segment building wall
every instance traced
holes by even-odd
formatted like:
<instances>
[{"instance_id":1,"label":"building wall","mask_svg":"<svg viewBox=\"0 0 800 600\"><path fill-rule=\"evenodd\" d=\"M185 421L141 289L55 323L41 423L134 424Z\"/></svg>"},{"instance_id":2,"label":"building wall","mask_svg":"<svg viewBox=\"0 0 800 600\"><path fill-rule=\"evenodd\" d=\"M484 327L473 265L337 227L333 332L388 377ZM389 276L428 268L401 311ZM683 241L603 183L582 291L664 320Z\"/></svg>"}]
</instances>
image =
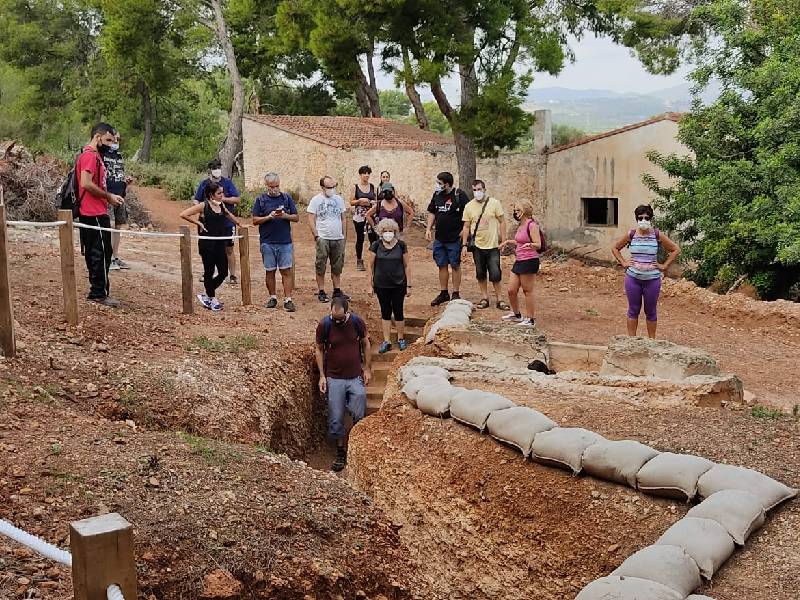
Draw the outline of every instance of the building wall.
<instances>
[{"instance_id":1,"label":"building wall","mask_svg":"<svg viewBox=\"0 0 800 600\"><path fill-rule=\"evenodd\" d=\"M646 153L653 149L665 154L687 155L691 152L677 140L678 124L668 119L646 126L550 154L547 159L545 215L544 225L550 242L554 245L587 256L603 260L613 260L609 247L634 226L633 210L638 204L649 204L654 196L642 182L642 173L651 173L662 185L668 182L666 174L647 159ZM618 226L584 226L583 197L599 197L618 198Z\"/></svg>"},{"instance_id":2,"label":"building wall","mask_svg":"<svg viewBox=\"0 0 800 600\"><path fill-rule=\"evenodd\" d=\"M338 179L340 194L349 196L358 178L358 168L364 164L372 168L372 183L379 183L379 172L387 169L397 190L412 200L419 211L424 211L433 193L437 173L444 171L452 172L457 181L457 165L453 146L447 146L431 151L348 149L335 148L245 118L243 122L245 181L246 189L257 190L263 188L263 175L270 170L280 173L282 187L286 190L297 191L305 201L320 191L319 178L326 174ZM490 194L499 198L508 206L516 197L530 197L538 207L544 204L544 156L523 153L503 155L495 159L479 159L477 166L478 178L485 180Z\"/></svg>"}]
</instances>

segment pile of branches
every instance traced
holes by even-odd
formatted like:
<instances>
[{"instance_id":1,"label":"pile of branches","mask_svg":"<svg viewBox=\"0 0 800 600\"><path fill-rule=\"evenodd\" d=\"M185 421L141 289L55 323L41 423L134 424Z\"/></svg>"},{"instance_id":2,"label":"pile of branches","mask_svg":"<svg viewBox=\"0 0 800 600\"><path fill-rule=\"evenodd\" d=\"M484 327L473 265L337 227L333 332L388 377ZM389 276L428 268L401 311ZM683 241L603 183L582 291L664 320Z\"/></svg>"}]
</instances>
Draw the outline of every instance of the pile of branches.
<instances>
[{"instance_id":1,"label":"pile of branches","mask_svg":"<svg viewBox=\"0 0 800 600\"><path fill-rule=\"evenodd\" d=\"M34 158L24 147L13 141L0 142L0 182L9 220L44 221L53 221L57 219L56 193L66 177L69 166L54 157L45 155ZM135 195L129 191L126 200L129 216L129 222L143 227L152 224L149 215Z\"/></svg>"}]
</instances>

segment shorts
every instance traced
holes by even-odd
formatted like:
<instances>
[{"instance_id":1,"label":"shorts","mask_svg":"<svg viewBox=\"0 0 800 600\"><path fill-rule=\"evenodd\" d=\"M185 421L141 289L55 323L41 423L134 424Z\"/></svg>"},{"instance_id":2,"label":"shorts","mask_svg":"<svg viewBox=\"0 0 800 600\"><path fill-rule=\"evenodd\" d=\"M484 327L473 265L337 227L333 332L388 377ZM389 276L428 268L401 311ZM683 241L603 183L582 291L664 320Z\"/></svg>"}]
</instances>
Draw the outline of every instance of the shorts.
<instances>
[{"instance_id":1,"label":"shorts","mask_svg":"<svg viewBox=\"0 0 800 600\"><path fill-rule=\"evenodd\" d=\"M116 206L109 204L108 206L107 213L113 226L120 226L128 223L128 213L126 205L123 203L122 205Z\"/></svg>"},{"instance_id":2,"label":"shorts","mask_svg":"<svg viewBox=\"0 0 800 600\"><path fill-rule=\"evenodd\" d=\"M354 425L365 417L367 400L366 391L362 377L351 379L344 379L326 378L327 384L328 416L328 436L334 440L342 439L345 435L344 419L346 410L351 414Z\"/></svg>"},{"instance_id":3,"label":"shorts","mask_svg":"<svg viewBox=\"0 0 800 600\"><path fill-rule=\"evenodd\" d=\"M236 235L236 227L233 225L228 228L228 229L225 234L225 237L229 236L233 236ZM233 247L234 245L234 240L232 239L228 239L230 240L225 240L225 243L226 247Z\"/></svg>"},{"instance_id":4,"label":"shorts","mask_svg":"<svg viewBox=\"0 0 800 600\"><path fill-rule=\"evenodd\" d=\"M260 248L263 264L266 271L274 271L277 269L283 270L290 269L293 265L293 243L285 243L273 244L265 242L260 244Z\"/></svg>"},{"instance_id":5,"label":"shorts","mask_svg":"<svg viewBox=\"0 0 800 600\"><path fill-rule=\"evenodd\" d=\"M488 272L488 278L490 282L494 283L502 281L502 275L500 263L500 253L499 248L487 249L476 248L473 252L473 256L476 269L476 277L478 281L486 281Z\"/></svg>"},{"instance_id":6,"label":"shorts","mask_svg":"<svg viewBox=\"0 0 800 600\"><path fill-rule=\"evenodd\" d=\"M460 268L461 258L461 250L462 246L461 241L449 242L442 242L438 240L434 240L433 245L433 258L436 264L440 269L449 265L456 269Z\"/></svg>"},{"instance_id":7,"label":"shorts","mask_svg":"<svg viewBox=\"0 0 800 600\"><path fill-rule=\"evenodd\" d=\"M319 237L316 242L316 248L315 271L317 275L324 275L326 270L326 265L329 260L332 274L339 275L342 273L345 259L345 239L333 240L327 240Z\"/></svg>"},{"instance_id":8,"label":"shorts","mask_svg":"<svg viewBox=\"0 0 800 600\"><path fill-rule=\"evenodd\" d=\"M521 260L523 261L517 260L512 267L512 273L519 275L535 274L539 272L540 262L539 258L531 258L533 259Z\"/></svg>"}]
</instances>

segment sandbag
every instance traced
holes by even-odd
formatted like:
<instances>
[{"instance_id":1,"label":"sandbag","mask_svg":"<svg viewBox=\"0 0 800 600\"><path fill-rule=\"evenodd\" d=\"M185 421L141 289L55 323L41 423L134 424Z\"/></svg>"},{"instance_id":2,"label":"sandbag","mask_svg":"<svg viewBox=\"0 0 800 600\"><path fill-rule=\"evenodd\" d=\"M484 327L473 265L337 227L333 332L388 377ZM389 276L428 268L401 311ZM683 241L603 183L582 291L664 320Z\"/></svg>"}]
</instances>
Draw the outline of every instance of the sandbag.
<instances>
[{"instance_id":1,"label":"sandbag","mask_svg":"<svg viewBox=\"0 0 800 600\"><path fill-rule=\"evenodd\" d=\"M582 463L584 470L595 477L619 483L626 483L636 489L636 476L643 465L659 454L656 450L633 440L623 440L617 441L603 440L587 448L583 456Z\"/></svg>"},{"instance_id":2,"label":"sandbag","mask_svg":"<svg viewBox=\"0 0 800 600\"><path fill-rule=\"evenodd\" d=\"M464 390L464 388L453 386L448 383L447 385L437 385L425 388L419 391L416 396L416 407L425 414L440 417L446 416L449 413L451 400L454 395Z\"/></svg>"},{"instance_id":3,"label":"sandbag","mask_svg":"<svg viewBox=\"0 0 800 600\"><path fill-rule=\"evenodd\" d=\"M469 318L472 313L472 308L468 306L461 304L454 304L450 303L443 312L442 316L450 314L462 314Z\"/></svg>"},{"instance_id":4,"label":"sandbag","mask_svg":"<svg viewBox=\"0 0 800 600\"><path fill-rule=\"evenodd\" d=\"M464 299L455 299L457 300L452 300L447 303L447 308L454 307L463 307L468 308L471 312L474 306L472 302Z\"/></svg>"},{"instance_id":5,"label":"sandbag","mask_svg":"<svg viewBox=\"0 0 800 600\"><path fill-rule=\"evenodd\" d=\"M672 589L657 582L631 577L608 576L597 579L589 584L576 596L575 600L683 600L684 596L682 596Z\"/></svg>"},{"instance_id":6,"label":"sandbag","mask_svg":"<svg viewBox=\"0 0 800 600\"><path fill-rule=\"evenodd\" d=\"M530 455L532 442L537 434L556 427L556 423L541 413L528 407L519 406L509 408L492 412L487 419L486 427L490 435L494 438L512 445L518 448L526 458Z\"/></svg>"},{"instance_id":7,"label":"sandbag","mask_svg":"<svg viewBox=\"0 0 800 600\"><path fill-rule=\"evenodd\" d=\"M481 431L485 428L488 417L494 411L515 406L512 401L500 395L479 390L465 390L453 396L450 405L450 413L452 418L460 422L473 426Z\"/></svg>"},{"instance_id":8,"label":"sandbag","mask_svg":"<svg viewBox=\"0 0 800 600\"><path fill-rule=\"evenodd\" d=\"M424 388L445 385L449 385L449 381L446 379L436 375L426 375L424 376L414 377L405 384L402 391L410 400L415 401L418 392Z\"/></svg>"},{"instance_id":9,"label":"sandbag","mask_svg":"<svg viewBox=\"0 0 800 600\"><path fill-rule=\"evenodd\" d=\"M685 597L702 584L698 566L695 562L681 547L666 545L650 545L636 552L626 559L611 575L640 578L659 583L670 588L679 593L681 598Z\"/></svg>"},{"instance_id":10,"label":"sandbag","mask_svg":"<svg viewBox=\"0 0 800 600\"><path fill-rule=\"evenodd\" d=\"M765 512L758 498L748 492L740 490L723 490L710 495L702 502L688 511L686 517L711 519L721 524L737 544L743 545L751 534L763 525L765 520Z\"/></svg>"},{"instance_id":11,"label":"sandbag","mask_svg":"<svg viewBox=\"0 0 800 600\"><path fill-rule=\"evenodd\" d=\"M401 385L405 384L411 379L415 377L432 375L441 377L445 379L450 379L450 372L441 367L432 365L412 364L407 364L399 369L399 381Z\"/></svg>"},{"instance_id":12,"label":"sandbag","mask_svg":"<svg viewBox=\"0 0 800 600\"><path fill-rule=\"evenodd\" d=\"M714 600L713 598L703 595L698 595L694 594L687 597L686 600Z\"/></svg>"},{"instance_id":13,"label":"sandbag","mask_svg":"<svg viewBox=\"0 0 800 600\"><path fill-rule=\"evenodd\" d=\"M731 555L734 551L735 547L734 541L723 526L715 520L703 518L686 517L676 522L657 540L656 545L666 545L680 547L692 558L699 567L701 575L707 579L711 579L714 574Z\"/></svg>"},{"instance_id":14,"label":"sandbag","mask_svg":"<svg viewBox=\"0 0 800 600\"><path fill-rule=\"evenodd\" d=\"M764 510L768 511L782 502L797 495L797 490L789 487L780 482L761 473L747 468L721 464L717 464L700 478L698 485L701 496L708 497L718 491L735 489L747 491L759 499Z\"/></svg>"},{"instance_id":15,"label":"sandbag","mask_svg":"<svg viewBox=\"0 0 800 600\"><path fill-rule=\"evenodd\" d=\"M647 462L639 471L636 476L638 489L650 494L689 501L696 497L698 478L714 466L713 462L705 458L686 454L662 453Z\"/></svg>"},{"instance_id":16,"label":"sandbag","mask_svg":"<svg viewBox=\"0 0 800 600\"><path fill-rule=\"evenodd\" d=\"M532 458L539 463L570 470L576 475L582 470L582 457L586 449L593 444L606 439L594 432L581 428L567 428L557 427L548 431L538 434L534 439L531 449Z\"/></svg>"}]
</instances>

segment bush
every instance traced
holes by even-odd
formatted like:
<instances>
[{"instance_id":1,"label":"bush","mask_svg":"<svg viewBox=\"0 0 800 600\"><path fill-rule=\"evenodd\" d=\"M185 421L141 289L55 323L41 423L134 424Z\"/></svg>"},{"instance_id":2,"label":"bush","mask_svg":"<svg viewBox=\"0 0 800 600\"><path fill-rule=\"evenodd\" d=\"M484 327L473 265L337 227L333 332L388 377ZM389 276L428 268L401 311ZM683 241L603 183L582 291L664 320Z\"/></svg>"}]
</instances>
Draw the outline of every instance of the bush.
<instances>
[{"instance_id":1,"label":"bush","mask_svg":"<svg viewBox=\"0 0 800 600\"><path fill-rule=\"evenodd\" d=\"M198 184L206 175L186 166L157 163L145 163L130 161L126 163L127 172L134 178L137 185L163 188L171 200L188 200L193 197Z\"/></svg>"}]
</instances>

